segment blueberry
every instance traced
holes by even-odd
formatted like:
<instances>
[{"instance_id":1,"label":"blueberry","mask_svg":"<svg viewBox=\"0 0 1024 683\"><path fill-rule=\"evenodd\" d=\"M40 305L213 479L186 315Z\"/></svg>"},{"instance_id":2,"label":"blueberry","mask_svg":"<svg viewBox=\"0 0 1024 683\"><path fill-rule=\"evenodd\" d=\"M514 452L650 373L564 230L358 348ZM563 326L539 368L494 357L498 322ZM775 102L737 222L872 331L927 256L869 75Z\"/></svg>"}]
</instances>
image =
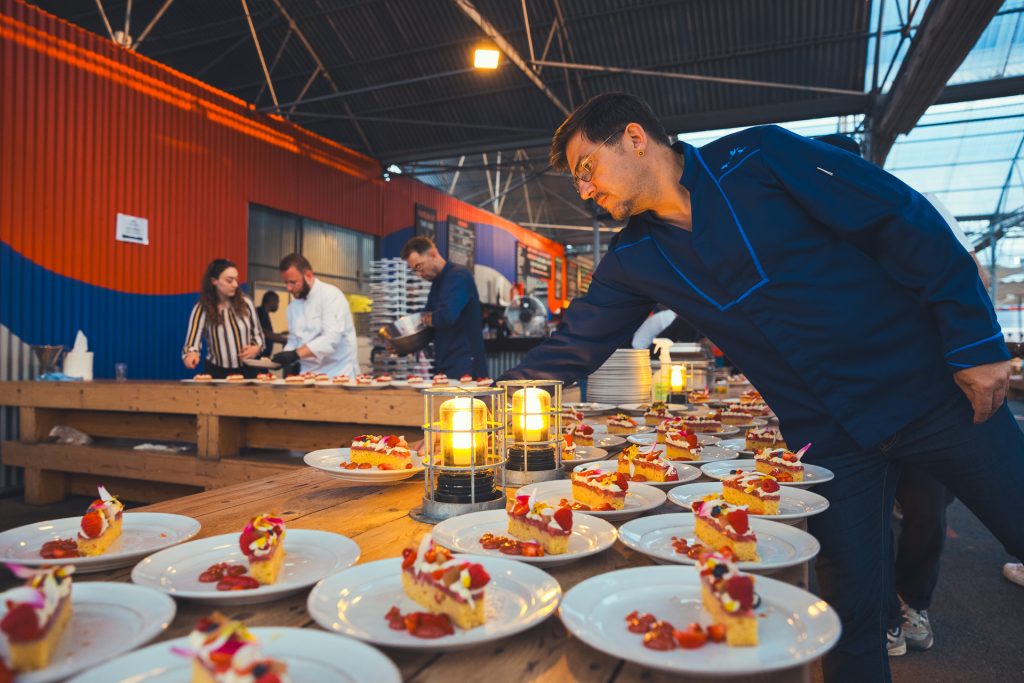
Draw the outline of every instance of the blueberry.
<instances>
[{"instance_id":1,"label":"blueberry","mask_svg":"<svg viewBox=\"0 0 1024 683\"><path fill-rule=\"evenodd\" d=\"M719 564L714 567L713 572L713 576L716 578L722 578L727 573L728 569L726 565L722 564Z\"/></svg>"},{"instance_id":2,"label":"blueberry","mask_svg":"<svg viewBox=\"0 0 1024 683\"><path fill-rule=\"evenodd\" d=\"M253 669L252 672L254 679L257 679L269 672L269 665L261 663L256 665Z\"/></svg>"}]
</instances>

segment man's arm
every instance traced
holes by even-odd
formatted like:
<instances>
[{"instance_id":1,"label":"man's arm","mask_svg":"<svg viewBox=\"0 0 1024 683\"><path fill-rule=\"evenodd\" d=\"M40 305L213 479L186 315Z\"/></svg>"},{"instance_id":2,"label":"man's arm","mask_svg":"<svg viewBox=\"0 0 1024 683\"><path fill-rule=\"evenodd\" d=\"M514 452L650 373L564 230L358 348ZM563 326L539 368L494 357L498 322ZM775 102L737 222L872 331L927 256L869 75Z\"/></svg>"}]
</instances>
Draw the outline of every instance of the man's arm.
<instances>
[{"instance_id":1,"label":"man's arm","mask_svg":"<svg viewBox=\"0 0 1024 683\"><path fill-rule=\"evenodd\" d=\"M470 300L470 288L469 275L461 271L453 271L446 277L442 287L438 293L436 309L429 312L427 323L437 328L443 328L453 326Z\"/></svg>"},{"instance_id":2,"label":"man's arm","mask_svg":"<svg viewBox=\"0 0 1024 683\"><path fill-rule=\"evenodd\" d=\"M339 292L331 292L331 297L324 297L321 310L322 320L322 332L298 350L300 357L305 358L312 356L321 359L332 354L342 342L345 333L353 324L348 302L343 293Z\"/></svg>"},{"instance_id":3,"label":"man's arm","mask_svg":"<svg viewBox=\"0 0 1024 683\"><path fill-rule=\"evenodd\" d=\"M500 379L557 379L569 383L589 374L598 367L624 342L630 339L635 330L650 313L655 303L648 298L631 292L615 282L611 272L621 270L615 253L610 250L594 274L588 294L574 300L568 308L558 329L544 342L530 351L519 365L503 375Z\"/></svg>"},{"instance_id":4,"label":"man's arm","mask_svg":"<svg viewBox=\"0 0 1024 683\"><path fill-rule=\"evenodd\" d=\"M945 361L961 387L975 387L971 391L965 390L975 409L975 421L984 421L1003 401L1006 381L992 381L992 375L1001 375L1009 355L991 302L979 278L976 264L958 243L941 215L923 196L877 166L823 143L812 141L774 126L764 129L761 152L765 164L783 188L807 212L836 233L864 245L889 276L927 302L939 326Z\"/></svg>"}]
</instances>

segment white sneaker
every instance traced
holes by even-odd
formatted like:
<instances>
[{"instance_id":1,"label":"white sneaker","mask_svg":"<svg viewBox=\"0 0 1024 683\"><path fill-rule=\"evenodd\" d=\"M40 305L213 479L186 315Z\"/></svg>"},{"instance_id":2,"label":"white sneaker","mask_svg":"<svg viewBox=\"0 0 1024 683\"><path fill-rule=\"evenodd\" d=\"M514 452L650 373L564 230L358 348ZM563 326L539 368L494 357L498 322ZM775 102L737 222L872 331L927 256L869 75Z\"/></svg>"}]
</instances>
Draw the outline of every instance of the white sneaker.
<instances>
[{"instance_id":1,"label":"white sneaker","mask_svg":"<svg viewBox=\"0 0 1024 683\"><path fill-rule=\"evenodd\" d=\"M1024 564L1018 563L1006 563L1003 567L1003 574L1005 578L1014 583L1021 586L1024 586Z\"/></svg>"},{"instance_id":2,"label":"white sneaker","mask_svg":"<svg viewBox=\"0 0 1024 683\"><path fill-rule=\"evenodd\" d=\"M907 652L907 643L901 627L897 625L894 629L886 631L887 643L887 652L889 656L904 656Z\"/></svg>"},{"instance_id":3,"label":"white sneaker","mask_svg":"<svg viewBox=\"0 0 1024 683\"><path fill-rule=\"evenodd\" d=\"M928 615L927 610L917 610L904 603L903 608L904 620L902 626L902 630L909 648L918 651L924 651L930 649L934 643L934 638Z\"/></svg>"}]
</instances>

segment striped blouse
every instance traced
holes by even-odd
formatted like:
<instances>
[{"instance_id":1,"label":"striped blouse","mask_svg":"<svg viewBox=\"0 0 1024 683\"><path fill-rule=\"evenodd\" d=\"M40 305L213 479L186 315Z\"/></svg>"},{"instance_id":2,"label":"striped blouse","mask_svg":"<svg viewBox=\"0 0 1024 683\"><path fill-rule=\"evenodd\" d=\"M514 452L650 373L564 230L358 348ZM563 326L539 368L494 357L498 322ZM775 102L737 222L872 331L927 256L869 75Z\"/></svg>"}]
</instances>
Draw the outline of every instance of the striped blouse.
<instances>
[{"instance_id":1,"label":"striped blouse","mask_svg":"<svg viewBox=\"0 0 1024 683\"><path fill-rule=\"evenodd\" d=\"M205 310L198 301L193 308L189 320L188 331L182 354L183 359L188 353L200 351L200 332L205 338L207 349L207 360L215 365L226 368L239 368L242 364L238 354L248 345L256 345L262 350L265 340L253 302L249 298L243 297L249 314L240 316L230 307L222 312L222 320L221 324L207 325Z\"/></svg>"}]
</instances>

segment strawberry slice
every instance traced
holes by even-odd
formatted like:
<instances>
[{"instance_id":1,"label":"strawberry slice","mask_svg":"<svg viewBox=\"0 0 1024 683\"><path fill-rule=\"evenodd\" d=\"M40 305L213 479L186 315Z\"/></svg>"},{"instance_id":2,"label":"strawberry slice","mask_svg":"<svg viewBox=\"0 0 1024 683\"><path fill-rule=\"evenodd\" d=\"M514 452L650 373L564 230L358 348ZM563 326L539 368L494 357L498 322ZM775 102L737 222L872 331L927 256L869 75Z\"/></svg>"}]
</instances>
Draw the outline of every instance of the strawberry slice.
<instances>
[{"instance_id":1,"label":"strawberry slice","mask_svg":"<svg viewBox=\"0 0 1024 683\"><path fill-rule=\"evenodd\" d=\"M730 525L740 534L745 534L749 529L749 520L747 511L740 509L730 511L727 515L727 519Z\"/></svg>"},{"instance_id":2,"label":"strawberry slice","mask_svg":"<svg viewBox=\"0 0 1024 683\"><path fill-rule=\"evenodd\" d=\"M686 629L675 631L675 637L680 646L687 649L696 649L701 647L708 641L708 635L696 622L689 625Z\"/></svg>"},{"instance_id":3,"label":"strawberry slice","mask_svg":"<svg viewBox=\"0 0 1024 683\"><path fill-rule=\"evenodd\" d=\"M748 576L733 576L726 581L726 590L729 595L740 604L741 610L748 610L752 608L754 596L753 585L752 579Z\"/></svg>"},{"instance_id":4,"label":"strawberry slice","mask_svg":"<svg viewBox=\"0 0 1024 683\"><path fill-rule=\"evenodd\" d=\"M87 538L97 538L102 532L103 520L102 513L95 511L90 511L85 514L81 521L81 526L82 534Z\"/></svg>"},{"instance_id":5,"label":"strawberry slice","mask_svg":"<svg viewBox=\"0 0 1024 683\"><path fill-rule=\"evenodd\" d=\"M724 642L726 639L726 628L724 624L713 624L707 628L708 639L713 642Z\"/></svg>"},{"instance_id":6,"label":"strawberry slice","mask_svg":"<svg viewBox=\"0 0 1024 683\"><path fill-rule=\"evenodd\" d=\"M416 551L411 548L404 548L403 553L402 570L410 567L414 564L416 557Z\"/></svg>"},{"instance_id":7,"label":"strawberry slice","mask_svg":"<svg viewBox=\"0 0 1024 683\"><path fill-rule=\"evenodd\" d=\"M470 578L470 588L474 589L482 587L490 581L490 577L482 565L478 564L472 564L468 567L468 571Z\"/></svg>"},{"instance_id":8,"label":"strawberry slice","mask_svg":"<svg viewBox=\"0 0 1024 683\"><path fill-rule=\"evenodd\" d=\"M565 531L571 531L573 524L573 517L571 508L567 507L560 507L554 512L553 517L556 523Z\"/></svg>"},{"instance_id":9,"label":"strawberry slice","mask_svg":"<svg viewBox=\"0 0 1024 683\"><path fill-rule=\"evenodd\" d=\"M628 490L628 480L624 473L618 472L616 474L616 484L624 491Z\"/></svg>"},{"instance_id":10,"label":"strawberry slice","mask_svg":"<svg viewBox=\"0 0 1024 683\"><path fill-rule=\"evenodd\" d=\"M761 490L767 493L771 493L779 491L780 487L778 483L775 479L771 478L763 478L761 481Z\"/></svg>"},{"instance_id":11,"label":"strawberry slice","mask_svg":"<svg viewBox=\"0 0 1024 683\"><path fill-rule=\"evenodd\" d=\"M11 642L21 642L35 640L43 636L43 632L39 625L35 610L31 605L22 603L11 608L0 623L0 631L6 634Z\"/></svg>"}]
</instances>

